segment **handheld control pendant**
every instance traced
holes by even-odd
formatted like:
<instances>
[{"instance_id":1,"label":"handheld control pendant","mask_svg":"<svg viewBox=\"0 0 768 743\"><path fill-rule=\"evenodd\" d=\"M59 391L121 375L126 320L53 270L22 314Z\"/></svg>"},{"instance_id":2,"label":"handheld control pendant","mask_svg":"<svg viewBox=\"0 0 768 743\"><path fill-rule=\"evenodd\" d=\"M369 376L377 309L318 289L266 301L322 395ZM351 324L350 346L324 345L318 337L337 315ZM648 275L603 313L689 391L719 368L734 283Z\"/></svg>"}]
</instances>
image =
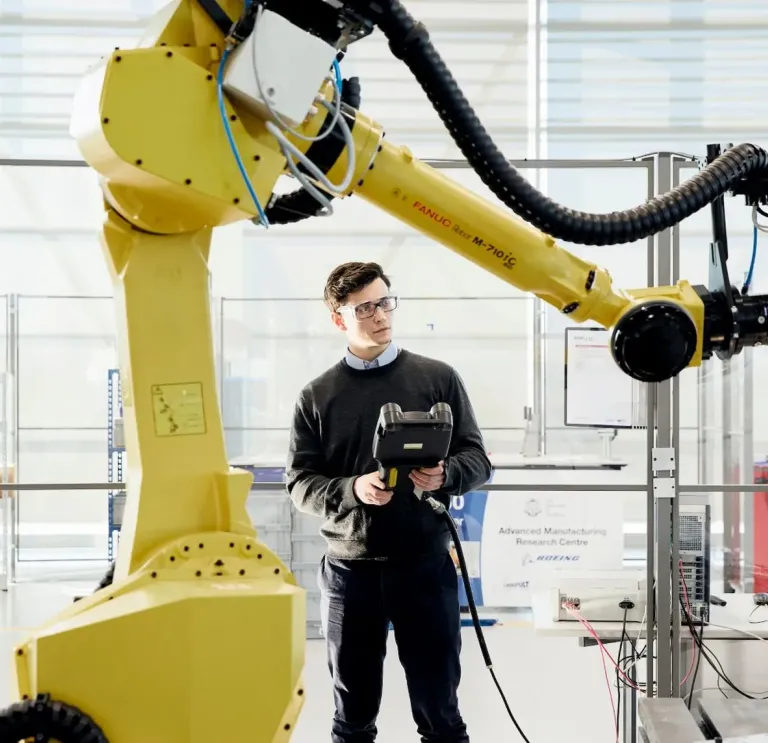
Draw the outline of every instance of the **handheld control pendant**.
<instances>
[{"instance_id":1,"label":"handheld control pendant","mask_svg":"<svg viewBox=\"0 0 768 743\"><path fill-rule=\"evenodd\" d=\"M407 474L413 469L436 466L447 457L452 436L453 422L451 407L445 403L437 403L427 412L404 412L397 403L388 403L381 408L373 443L373 455L379 466L379 474L389 490L414 492L420 498L423 494L420 489L414 487Z\"/></svg>"}]
</instances>

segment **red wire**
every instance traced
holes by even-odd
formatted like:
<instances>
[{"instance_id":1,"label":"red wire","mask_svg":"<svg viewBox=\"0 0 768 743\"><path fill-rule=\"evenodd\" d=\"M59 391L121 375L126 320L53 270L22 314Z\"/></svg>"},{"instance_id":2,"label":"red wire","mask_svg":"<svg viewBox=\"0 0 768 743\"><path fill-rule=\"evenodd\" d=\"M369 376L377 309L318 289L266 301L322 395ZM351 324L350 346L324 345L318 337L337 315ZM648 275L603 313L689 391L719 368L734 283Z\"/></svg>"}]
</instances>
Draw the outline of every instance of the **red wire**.
<instances>
[{"instance_id":1,"label":"red wire","mask_svg":"<svg viewBox=\"0 0 768 743\"><path fill-rule=\"evenodd\" d=\"M572 607L564 606L564 608L581 623L597 643L601 650L610 661L627 683L636 690L640 690L638 686L630 679L613 658L590 623L586 620L576 611Z\"/></svg>"},{"instance_id":2,"label":"red wire","mask_svg":"<svg viewBox=\"0 0 768 743\"><path fill-rule=\"evenodd\" d=\"M616 706L612 692L612 688L606 664L605 655L601 653L601 659L603 667L606 684L609 694L612 710L612 724L616 729L616 743L619 743L619 729L617 723L617 715Z\"/></svg>"},{"instance_id":3,"label":"red wire","mask_svg":"<svg viewBox=\"0 0 768 743\"><path fill-rule=\"evenodd\" d=\"M620 667L616 663L591 625L572 608L566 605L562 608L564 608L579 621L596 641L601 651L601 659L602 663L612 709L612 725L616 727L616 743L619 743L620 732L616 724L617 713L606 663L606 656L626 680L636 689L638 688L633 684Z\"/></svg>"},{"instance_id":4,"label":"red wire","mask_svg":"<svg viewBox=\"0 0 768 743\"><path fill-rule=\"evenodd\" d=\"M640 690L638 686L630 679L613 658L590 623L582 617L572 606L564 605L565 610L580 622L597 643L601 651L601 659L613 713L612 722L616 720L616 708L606 663L606 656L624 679L633 689ZM682 561L679 561L679 568L681 575L686 612L691 616L691 608ZM696 667L696 642L694 642L691 664L686 675L680 684L681 688L688 680ZM618 728L616 731L618 743L619 733ZM692 626L690 632L694 632Z\"/></svg>"}]
</instances>

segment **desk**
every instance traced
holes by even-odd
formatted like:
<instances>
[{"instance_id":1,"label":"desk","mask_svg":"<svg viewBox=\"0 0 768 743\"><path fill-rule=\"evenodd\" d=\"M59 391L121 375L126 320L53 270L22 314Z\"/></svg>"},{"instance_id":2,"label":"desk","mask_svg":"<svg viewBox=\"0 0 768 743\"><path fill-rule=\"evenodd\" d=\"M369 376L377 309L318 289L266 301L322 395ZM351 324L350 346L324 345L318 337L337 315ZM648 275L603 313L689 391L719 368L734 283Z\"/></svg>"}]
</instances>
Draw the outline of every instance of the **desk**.
<instances>
[{"instance_id":1,"label":"desk","mask_svg":"<svg viewBox=\"0 0 768 743\"><path fill-rule=\"evenodd\" d=\"M749 624L749 617L755 606L752 594L725 594L722 598L727 602L725 607L711 605L710 610L710 624L704 626L704 643L715 641L750 640L746 632L768 640L768 624ZM578 621L555 621L552 615L552 599L549 591L535 591L532 596L532 608L534 628L538 634L562 637L572 637L581 641L594 639ZM620 693L624 710L624 743L637 743L636 707L637 692L621 685ZM602 642L619 642L622 632L622 622L591 622L592 627ZM645 639L648 626L640 627L637 621L626 625L627 632L632 639ZM689 637L683 644L682 668L688 668L693 644ZM768 615L768 608L761 609Z\"/></svg>"}]
</instances>

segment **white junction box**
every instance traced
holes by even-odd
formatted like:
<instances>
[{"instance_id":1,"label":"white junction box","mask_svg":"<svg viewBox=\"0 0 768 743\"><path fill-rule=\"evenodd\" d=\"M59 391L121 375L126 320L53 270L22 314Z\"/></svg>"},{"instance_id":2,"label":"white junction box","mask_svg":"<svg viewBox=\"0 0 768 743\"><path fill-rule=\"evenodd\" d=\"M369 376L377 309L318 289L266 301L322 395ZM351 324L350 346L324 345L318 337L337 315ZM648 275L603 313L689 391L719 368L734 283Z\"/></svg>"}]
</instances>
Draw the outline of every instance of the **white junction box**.
<instances>
[{"instance_id":1,"label":"white junction box","mask_svg":"<svg viewBox=\"0 0 768 743\"><path fill-rule=\"evenodd\" d=\"M224 76L224 88L227 93L253 113L265 119L272 118L262 98L262 93L278 116L293 127L304 121L310 111L326 77L330 71L337 52L333 46L301 29L273 11L263 10L251 35L237 47L228 61Z\"/></svg>"},{"instance_id":2,"label":"white junction box","mask_svg":"<svg viewBox=\"0 0 768 743\"><path fill-rule=\"evenodd\" d=\"M620 604L628 600L633 606L626 611L626 623L640 623L643 619L646 607L646 581L644 571L598 571L558 571L551 581L556 587L550 589L552 617L554 621L564 621L577 622L578 618L564 608L566 604L573 607L575 613L588 622L624 622L625 610Z\"/></svg>"}]
</instances>

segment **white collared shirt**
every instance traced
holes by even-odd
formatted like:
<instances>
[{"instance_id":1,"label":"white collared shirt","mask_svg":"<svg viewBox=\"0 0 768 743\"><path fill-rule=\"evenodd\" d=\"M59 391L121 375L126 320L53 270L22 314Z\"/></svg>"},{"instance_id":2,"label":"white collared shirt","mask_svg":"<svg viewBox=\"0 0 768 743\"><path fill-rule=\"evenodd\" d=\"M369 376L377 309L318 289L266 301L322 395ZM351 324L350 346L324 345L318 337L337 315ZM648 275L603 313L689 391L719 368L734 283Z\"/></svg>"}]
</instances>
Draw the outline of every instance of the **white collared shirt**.
<instances>
[{"instance_id":1,"label":"white collared shirt","mask_svg":"<svg viewBox=\"0 0 768 743\"><path fill-rule=\"evenodd\" d=\"M347 348L345 359L348 366L355 369L364 370L382 367L394 361L398 357L399 350L395 342L390 342L386 349L376 358L370 361L364 360L356 356Z\"/></svg>"}]
</instances>

